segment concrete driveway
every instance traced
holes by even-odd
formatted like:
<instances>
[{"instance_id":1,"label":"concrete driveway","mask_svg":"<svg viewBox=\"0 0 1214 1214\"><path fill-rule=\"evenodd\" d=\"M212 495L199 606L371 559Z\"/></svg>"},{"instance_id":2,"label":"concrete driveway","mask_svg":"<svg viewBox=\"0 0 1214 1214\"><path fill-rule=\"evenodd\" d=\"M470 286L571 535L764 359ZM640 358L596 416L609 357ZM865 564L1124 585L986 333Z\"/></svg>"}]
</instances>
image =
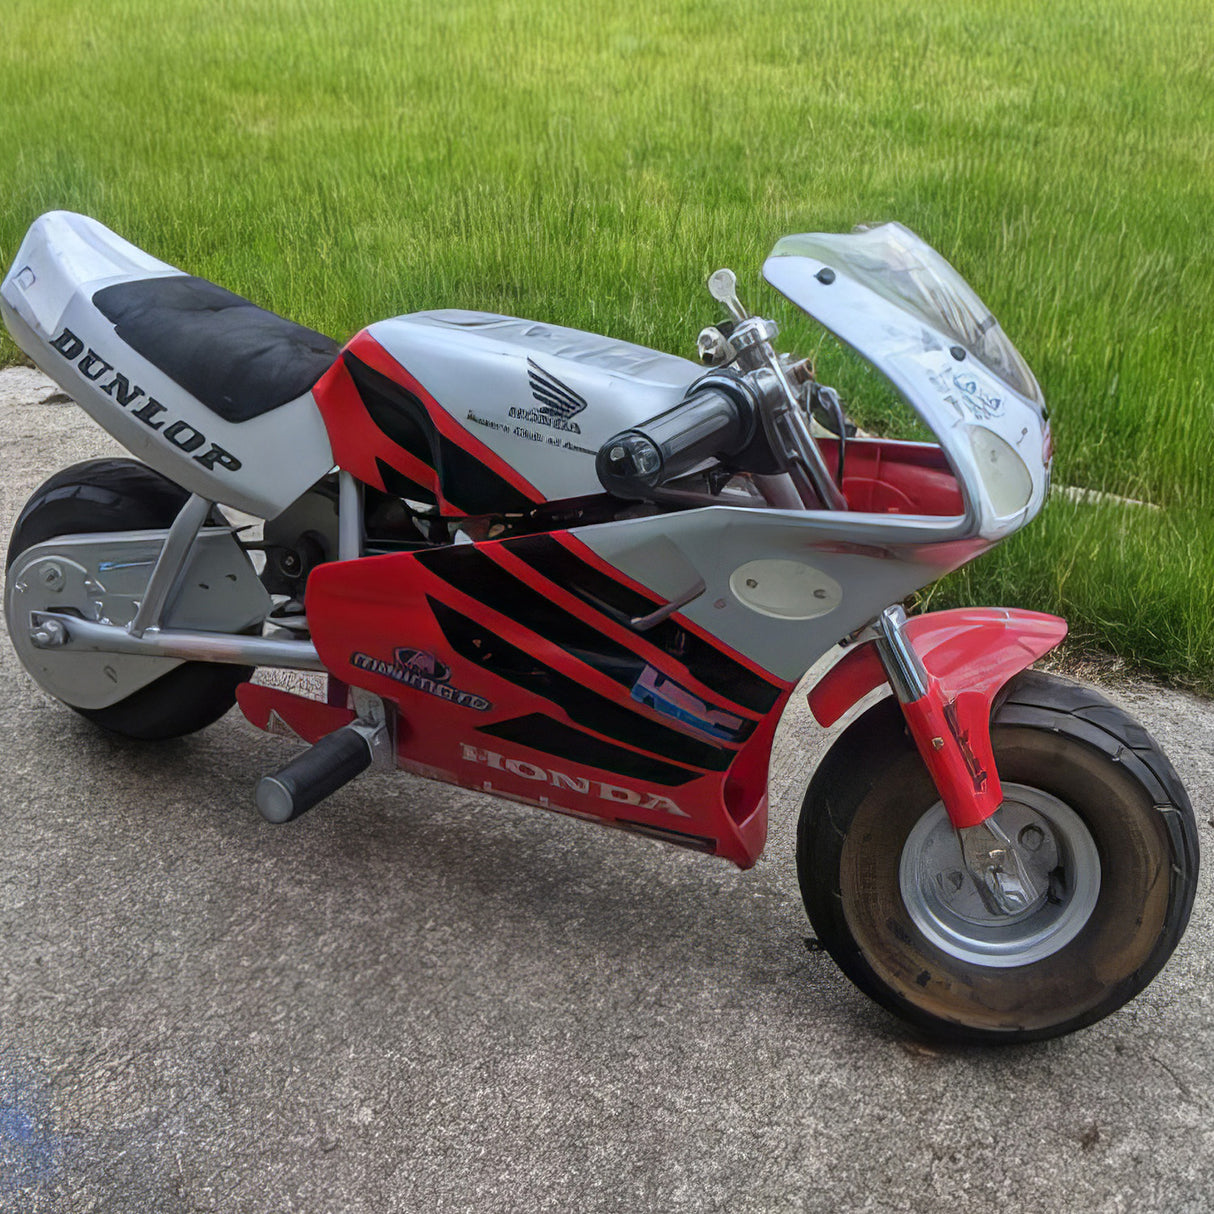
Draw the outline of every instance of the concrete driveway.
<instances>
[{"instance_id":1,"label":"concrete driveway","mask_svg":"<svg viewBox=\"0 0 1214 1214\"><path fill-rule=\"evenodd\" d=\"M809 950L792 855L796 813L808 775L829 741L799 710L786 718L777 747L769 852L752 872L651 842L407 777L365 777L295 825L271 828L253 810L253 781L290 752L232 715L193 739L151 746L111 740L47 699L21 671L6 640L0 642L0 726L5 742L0 818L0 1211L467 1211L1208 1210L1214 1203L1214 925L1207 868L1188 934L1162 976L1122 1013L1063 1041L999 1051L926 1047L852 988L825 954ZM61 465L114 449L108 438L32 371L0 374L4 534L30 490ZM1157 735L1189 787L1207 848L1214 835L1214 706L1186 695L1127 682L1109 690Z\"/></svg>"}]
</instances>

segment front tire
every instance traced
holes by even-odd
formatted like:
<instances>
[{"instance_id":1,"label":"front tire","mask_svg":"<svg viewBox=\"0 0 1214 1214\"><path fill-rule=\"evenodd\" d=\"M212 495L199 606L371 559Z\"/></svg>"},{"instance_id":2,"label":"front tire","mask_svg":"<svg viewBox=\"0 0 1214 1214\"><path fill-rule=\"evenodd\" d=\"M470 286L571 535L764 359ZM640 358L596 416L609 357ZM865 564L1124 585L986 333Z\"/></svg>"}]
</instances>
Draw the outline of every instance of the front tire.
<instances>
[{"instance_id":1,"label":"front tire","mask_svg":"<svg viewBox=\"0 0 1214 1214\"><path fill-rule=\"evenodd\" d=\"M52 476L32 495L16 521L7 553L6 572L24 552L57 536L131 530L160 530L169 528L190 494L156 471L132 459L97 459L74 465ZM106 731L141 740L165 740L200 730L222 717L234 705L237 685L253 677L253 667L165 660L169 671L119 701L100 708L80 707L61 696L57 698ZM214 525L226 525L217 514L209 522Z\"/></svg>"},{"instance_id":2,"label":"front tire","mask_svg":"<svg viewBox=\"0 0 1214 1214\"><path fill-rule=\"evenodd\" d=\"M1186 927L1197 884L1197 829L1186 793L1167 759L1141 725L1089 688L1031 670L1013 680L992 717L992 741L1006 800L1000 815L1040 849L1044 893L1031 910L1007 919L987 914L963 864L951 858L951 832L930 777L910 739L900 707L892 698L868 710L844 732L822 762L806 794L798 831L797 864L805 906L820 940L851 980L879 1003L927 1033L956 1040L989 1043L1025 1041L1060 1035L1093 1023L1135 997L1163 967Z\"/></svg>"}]
</instances>

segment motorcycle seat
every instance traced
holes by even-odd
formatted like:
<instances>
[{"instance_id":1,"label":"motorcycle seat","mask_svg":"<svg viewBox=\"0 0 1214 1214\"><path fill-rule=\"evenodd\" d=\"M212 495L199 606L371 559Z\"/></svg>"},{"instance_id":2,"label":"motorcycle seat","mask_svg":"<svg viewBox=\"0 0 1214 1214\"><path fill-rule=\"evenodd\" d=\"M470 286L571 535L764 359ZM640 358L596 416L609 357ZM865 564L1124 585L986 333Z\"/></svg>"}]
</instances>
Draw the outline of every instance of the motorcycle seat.
<instances>
[{"instance_id":1,"label":"motorcycle seat","mask_svg":"<svg viewBox=\"0 0 1214 1214\"><path fill-rule=\"evenodd\" d=\"M114 325L117 336L191 395L226 421L238 423L257 417L306 394L337 358L340 348L334 340L269 311L205 279L180 273L119 282L95 291L91 303Z\"/></svg>"}]
</instances>

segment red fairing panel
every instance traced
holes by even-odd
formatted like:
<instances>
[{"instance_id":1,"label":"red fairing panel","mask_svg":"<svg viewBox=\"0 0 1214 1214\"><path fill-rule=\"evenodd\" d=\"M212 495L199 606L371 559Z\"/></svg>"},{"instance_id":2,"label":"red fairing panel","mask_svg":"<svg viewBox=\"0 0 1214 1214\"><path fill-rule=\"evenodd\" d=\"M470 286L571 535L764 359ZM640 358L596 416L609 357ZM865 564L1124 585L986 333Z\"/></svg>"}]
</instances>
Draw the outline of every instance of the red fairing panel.
<instances>
[{"instance_id":1,"label":"red fairing panel","mask_svg":"<svg viewBox=\"0 0 1214 1214\"><path fill-rule=\"evenodd\" d=\"M525 512L544 499L542 494L504 460L452 418L417 379L365 331L355 336L312 391L323 418L337 465L368 485L411 500L438 504L443 515L456 516Z\"/></svg>"},{"instance_id":2,"label":"red fairing panel","mask_svg":"<svg viewBox=\"0 0 1214 1214\"><path fill-rule=\"evenodd\" d=\"M244 715L254 726L277 736L293 737L312 745L328 734L349 724L356 716L349 708L318 701L276 688L254 683L240 684L237 690L237 701Z\"/></svg>"},{"instance_id":3,"label":"red fairing panel","mask_svg":"<svg viewBox=\"0 0 1214 1214\"><path fill-rule=\"evenodd\" d=\"M321 565L310 577L306 608L316 649L334 676L399 706L398 757L401 766L424 776L616 825L729 858L744 868L754 863L765 843L767 766L776 723L792 686L757 668L675 617L641 634L627 621L662 604L598 560L565 532Z\"/></svg>"},{"instance_id":4,"label":"red fairing panel","mask_svg":"<svg viewBox=\"0 0 1214 1214\"><path fill-rule=\"evenodd\" d=\"M990 739L990 717L993 700L1008 681L1062 641L1067 631L1066 621L1049 615L1010 609L962 609L916 616L907 622L906 631L929 676L929 692L919 700L902 706L916 744L933 777L954 825L960 828L978 824L994 813L1003 799ZM809 694L810 707L819 723L829 727L863 696L887 680L872 641L851 651L825 675Z\"/></svg>"}]
</instances>

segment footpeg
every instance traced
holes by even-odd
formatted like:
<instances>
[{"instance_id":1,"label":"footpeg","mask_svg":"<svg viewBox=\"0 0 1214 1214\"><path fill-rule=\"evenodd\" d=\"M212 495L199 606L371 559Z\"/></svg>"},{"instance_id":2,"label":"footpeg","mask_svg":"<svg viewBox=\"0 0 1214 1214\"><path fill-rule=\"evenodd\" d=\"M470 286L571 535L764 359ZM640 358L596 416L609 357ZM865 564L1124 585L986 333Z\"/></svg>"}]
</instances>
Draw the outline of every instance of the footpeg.
<instances>
[{"instance_id":1,"label":"footpeg","mask_svg":"<svg viewBox=\"0 0 1214 1214\"><path fill-rule=\"evenodd\" d=\"M366 770L372 763L376 742L375 735L383 729L356 723L336 730L322 738L309 749L276 771L261 778L256 788L256 805L263 816L271 823L284 823L295 819Z\"/></svg>"}]
</instances>

